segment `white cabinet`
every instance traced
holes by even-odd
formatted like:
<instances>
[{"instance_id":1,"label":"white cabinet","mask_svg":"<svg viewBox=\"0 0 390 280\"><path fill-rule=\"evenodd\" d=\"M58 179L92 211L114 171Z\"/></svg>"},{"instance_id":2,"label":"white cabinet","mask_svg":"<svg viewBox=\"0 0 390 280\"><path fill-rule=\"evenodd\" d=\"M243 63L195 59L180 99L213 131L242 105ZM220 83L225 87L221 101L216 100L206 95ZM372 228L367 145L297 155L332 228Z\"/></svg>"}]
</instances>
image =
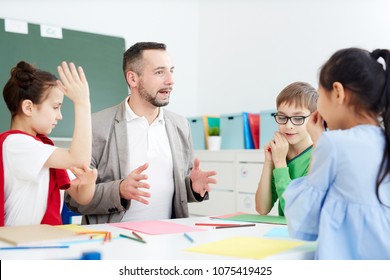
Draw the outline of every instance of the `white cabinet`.
<instances>
[{"instance_id":1,"label":"white cabinet","mask_svg":"<svg viewBox=\"0 0 390 280\"><path fill-rule=\"evenodd\" d=\"M236 205L236 211L233 212L240 212L251 213L253 214L257 213L255 207L256 207L255 202L255 194L247 193L237 193L236 198L237 196Z\"/></svg>"},{"instance_id":2,"label":"white cabinet","mask_svg":"<svg viewBox=\"0 0 390 280\"><path fill-rule=\"evenodd\" d=\"M204 161L206 162L201 162L201 169L204 170L214 170L219 174L225 174L222 176L218 176L217 174L217 184L210 186L212 187L219 190L228 190L233 191L234 189L235 174L234 167L231 163L232 162L208 162Z\"/></svg>"},{"instance_id":3,"label":"white cabinet","mask_svg":"<svg viewBox=\"0 0 390 280\"><path fill-rule=\"evenodd\" d=\"M211 185L210 199L201 203L189 203L189 210L191 216L201 216L205 215L209 216L226 214L236 212L257 213L255 209L255 195L263 167L264 157L264 150L222 150L218 151L196 150L195 155L200 161L200 168L203 170L215 170L217 173L216 178L218 183L215 185ZM277 215L277 207L274 207L269 214L273 215Z\"/></svg>"},{"instance_id":4,"label":"white cabinet","mask_svg":"<svg viewBox=\"0 0 390 280\"><path fill-rule=\"evenodd\" d=\"M255 193L257 189L257 185L259 181L263 166L263 163L257 162L258 163L252 162L238 162L236 171L237 173L237 183L238 191L241 192L251 193Z\"/></svg>"},{"instance_id":5,"label":"white cabinet","mask_svg":"<svg viewBox=\"0 0 390 280\"><path fill-rule=\"evenodd\" d=\"M248 150L244 151L239 151L236 153L235 170L237 175L236 186L236 211L239 212L253 213L257 213L255 207L255 195L262 170L264 159L264 154L263 150Z\"/></svg>"},{"instance_id":6,"label":"white cabinet","mask_svg":"<svg viewBox=\"0 0 390 280\"><path fill-rule=\"evenodd\" d=\"M200 203L189 203L189 211L191 216L204 216L221 215L229 213L233 213L236 212L236 197L233 191L220 190L216 189L212 189L209 195L209 200L206 200Z\"/></svg>"}]
</instances>

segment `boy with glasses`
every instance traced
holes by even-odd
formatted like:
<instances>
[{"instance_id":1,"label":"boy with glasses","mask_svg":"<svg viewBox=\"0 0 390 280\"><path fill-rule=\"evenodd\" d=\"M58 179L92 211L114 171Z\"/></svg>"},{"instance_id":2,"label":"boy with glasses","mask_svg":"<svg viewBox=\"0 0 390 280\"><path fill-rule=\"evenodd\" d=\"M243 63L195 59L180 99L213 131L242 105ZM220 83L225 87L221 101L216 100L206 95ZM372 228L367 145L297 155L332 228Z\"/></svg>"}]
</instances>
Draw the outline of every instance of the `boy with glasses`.
<instances>
[{"instance_id":1,"label":"boy with glasses","mask_svg":"<svg viewBox=\"0 0 390 280\"><path fill-rule=\"evenodd\" d=\"M318 96L317 92L310 84L302 82L295 82L284 88L277 97L276 103L277 107L277 113L273 114L275 120L278 124L278 131L274 133L274 138L264 146L265 160L263 167L262 173L256 194L256 211L262 215L267 215L271 210L275 202L279 199L278 212L280 216L284 216L284 201L282 195L291 180L307 175L312 149L312 141L309 134L306 129L307 121L312 113L316 111L316 105Z\"/></svg>"}]
</instances>

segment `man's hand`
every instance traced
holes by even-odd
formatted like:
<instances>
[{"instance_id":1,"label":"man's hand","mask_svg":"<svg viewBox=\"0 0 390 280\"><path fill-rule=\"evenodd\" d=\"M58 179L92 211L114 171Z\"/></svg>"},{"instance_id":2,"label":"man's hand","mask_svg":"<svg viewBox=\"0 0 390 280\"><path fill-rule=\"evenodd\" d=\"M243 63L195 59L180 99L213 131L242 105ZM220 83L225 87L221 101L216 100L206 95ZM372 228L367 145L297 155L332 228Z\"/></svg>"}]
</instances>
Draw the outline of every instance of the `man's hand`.
<instances>
[{"instance_id":1,"label":"man's hand","mask_svg":"<svg viewBox=\"0 0 390 280\"><path fill-rule=\"evenodd\" d=\"M141 190L142 189L149 189L150 185L146 183L140 181L148 179L147 175L141 173L148 168L148 163L145 164L132 171L120 184L120 196L125 199L130 200L135 200L140 202L144 204L150 204L145 198L150 198L150 194Z\"/></svg>"},{"instance_id":2,"label":"man's hand","mask_svg":"<svg viewBox=\"0 0 390 280\"><path fill-rule=\"evenodd\" d=\"M190 173L190 177L192 182L192 188L194 192L199 193L203 198L205 194L205 193L209 191L210 191L209 183L210 184L216 184L217 182L215 178L209 178L212 176L216 175L216 171L202 171L200 168L200 163L199 159L195 159L194 162L194 166Z\"/></svg>"}]
</instances>

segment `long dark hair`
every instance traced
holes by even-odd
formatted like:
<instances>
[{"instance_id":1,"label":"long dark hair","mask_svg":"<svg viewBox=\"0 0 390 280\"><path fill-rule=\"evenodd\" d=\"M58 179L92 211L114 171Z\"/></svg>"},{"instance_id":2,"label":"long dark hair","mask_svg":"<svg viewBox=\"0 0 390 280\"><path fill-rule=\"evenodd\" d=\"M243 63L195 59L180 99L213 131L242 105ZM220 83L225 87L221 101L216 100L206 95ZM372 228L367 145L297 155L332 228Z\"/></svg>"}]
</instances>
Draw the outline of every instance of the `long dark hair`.
<instances>
[{"instance_id":1,"label":"long dark hair","mask_svg":"<svg viewBox=\"0 0 390 280\"><path fill-rule=\"evenodd\" d=\"M369 112L371 115L382 118L386 142L385 148L376 181L376 194L380 202L379 191L379 186L390 172L390 88L389 84L390 78L390 54L389 50L383 49L377 49L372 52L357 48L349 48L337 51L321 68L319 80L321 86L329 92L332 88L334 82L339 82L352 93L350 104L355 107L355 111L359 112ZM384 60L385 68L379 61L380 57Z\"/></svg>"}]
</instances>

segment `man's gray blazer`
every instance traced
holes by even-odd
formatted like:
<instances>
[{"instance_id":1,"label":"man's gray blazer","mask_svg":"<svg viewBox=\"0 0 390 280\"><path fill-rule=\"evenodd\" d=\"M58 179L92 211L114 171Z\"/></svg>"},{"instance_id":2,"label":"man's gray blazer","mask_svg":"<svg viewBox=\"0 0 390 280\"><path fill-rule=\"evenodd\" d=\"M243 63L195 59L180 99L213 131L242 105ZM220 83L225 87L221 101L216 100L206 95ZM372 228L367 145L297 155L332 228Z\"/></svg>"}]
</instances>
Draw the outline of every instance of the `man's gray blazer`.
<instances>
[{"instance_id":1,"label":"man's gray blazer","mask_svg":"<svg viewBox=\"0 0 390 280\"><path fill-rule=\"evenodd\" d=\"M94 224L101 223L120 222L125 212L130 206L131 200L120 199L119 185L122 180L127 177L129 153L127 139L127 124L125 114L126 100L118 105L93 114L92 119L93 140L92 159L91 166L97 169L98 173L96 184L96 192L91 202L87 205L81 205L76 202L68 195L65 196L65 202L70 210L84 215L82 222L84 224ZM172 153L173 165L174 189L174 194L172 202L172 218L179 218L188 217L188 202L201 201L204 199L198 194L192 191L190 179L188 175L193 166L193 151L191 135L191 131L187 119L164 109L164 114L165 124ZM208 194L204 196L207 198Z\"/></svg>"}]
</instances>

